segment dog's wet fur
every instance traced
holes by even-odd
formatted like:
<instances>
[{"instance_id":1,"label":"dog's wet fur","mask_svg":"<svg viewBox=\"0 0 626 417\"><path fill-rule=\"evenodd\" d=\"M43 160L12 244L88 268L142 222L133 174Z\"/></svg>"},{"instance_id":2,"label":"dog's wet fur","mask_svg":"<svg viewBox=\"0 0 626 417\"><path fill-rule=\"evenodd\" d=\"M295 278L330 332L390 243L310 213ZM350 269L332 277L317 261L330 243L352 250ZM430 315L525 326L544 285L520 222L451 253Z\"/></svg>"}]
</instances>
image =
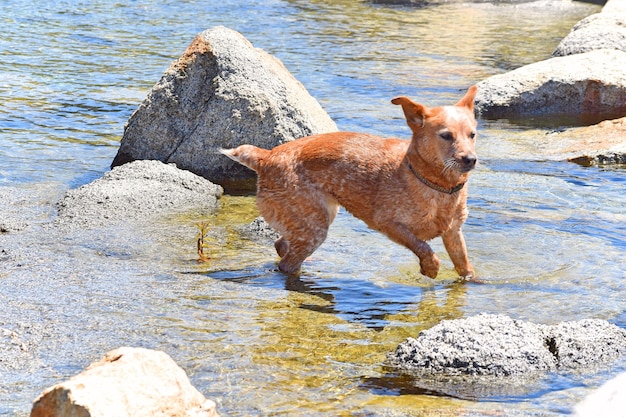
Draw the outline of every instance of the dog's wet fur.
<instances>
[{"instance_id":1,"label":"dog's wet fur","mask_svg":"<svg viewBox=\"0 0 626 417\"><path fill-rule=\"evenodd\" d=\"M473 85L456 105L430 108L403 97L393 98L392 103L402 106L407 122L413 133L411 141L380 137L360 133L340 132L316 135L295 140L268 150L245 144L221 153L257 172L257 204L262 217L282 235L274 244L280 258L279 269L288 274L298 274L302 264L324 241L340 206L375 230L382 232L395 242L408 248L419 257L422 274L432 278L437 277L440 261L426 242L440 235L458 274L465 279L474 278L474 270L468 259L465 241L461 229L468 215L466 183L478 160L475 151L476 123L473 108L477 88Z\"/></svg>"}]
</instances>

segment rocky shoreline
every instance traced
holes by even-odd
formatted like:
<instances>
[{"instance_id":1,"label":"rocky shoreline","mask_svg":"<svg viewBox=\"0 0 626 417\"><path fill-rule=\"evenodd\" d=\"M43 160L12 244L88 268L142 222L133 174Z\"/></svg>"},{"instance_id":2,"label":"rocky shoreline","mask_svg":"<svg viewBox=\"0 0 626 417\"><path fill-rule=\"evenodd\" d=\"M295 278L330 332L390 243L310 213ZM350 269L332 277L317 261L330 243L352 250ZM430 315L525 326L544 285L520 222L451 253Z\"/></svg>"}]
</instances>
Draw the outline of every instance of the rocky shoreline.
<instances>
[{"instance_id":1,"label":"rocky shoreline","mask_svg":"<svg viewBox=\"0 0 626 417\"><path fill-rule=\"evenodd\" d=\"M336 130L334 123L277 59L257 49L236 32L220 27L203 32L170 68L128 122L113 169L101 178L77 189L68 191L54 205L54 216L20 208L21 191L8 188L0 191L0 206L6 214L0 224L0 238L13 242L24 236L32 239L33 219L54 217L54 221L43 226L53 233L75 233L88 228L105 228L112 224L128 224L131 228L173 213L192 210L209 214L215 211L224 187L251 188L255 176L243 169L232 175L230 162L217 156L216 149L237 145L234 140L271 147L300 136ZM443 377L436 386L452 374L465 383L474 384L476 375L499 378L522 373L584 371L610 362L624 353L626 341L625 331L602 320L564 323L549 328L504 317L483 315L455 321L446 321L399 346L390 356L390 366L405 373L425 372ZM602 13L582 20L562 42L551 59L479 82L477 108L484 117L545 114L625 114L626 106L626 47L621 36L626 10L617 0L609 0ZM128 349L109 353L70 382L52 386L36 401L31 415L68 415L58 410L87 410L99 400L97 393L104 385L120 387L110 398L126 398L119 403L133 403L144 394L121 388L123 384L104 372L95 378L95 370L121 366L114 374L128 375L129 368L154 369L153 353ZM552 146L552 155L586 165L626 162L626 117L546 135ZM152 406L132 410L132 415L155 415L162 406L172 415L217 416L215 405L192 387L181 369L174 364L169 369L137 373L131 384L133 389L175 374L179 379L159 385L169 393L144 399ZM28 351L28 341L0 327L0 335L9 348L0 351L3 360L19 360L20 352ZM22 250L1 250L0 255L6 269L18 268L29 255ZM258 219L245 233L265 239L272 232ZM79 403L77 392L93 385L98 387L96 395ZM571 68L579 70L558 81L554 81ZM579 416L591 415L586 409L581 406ZM520 350L520 343L537 349ZM156 360L160 365L170 361L161 357ZM125 363L120 358L136 358Z\"/></svg>"}]
</instances>

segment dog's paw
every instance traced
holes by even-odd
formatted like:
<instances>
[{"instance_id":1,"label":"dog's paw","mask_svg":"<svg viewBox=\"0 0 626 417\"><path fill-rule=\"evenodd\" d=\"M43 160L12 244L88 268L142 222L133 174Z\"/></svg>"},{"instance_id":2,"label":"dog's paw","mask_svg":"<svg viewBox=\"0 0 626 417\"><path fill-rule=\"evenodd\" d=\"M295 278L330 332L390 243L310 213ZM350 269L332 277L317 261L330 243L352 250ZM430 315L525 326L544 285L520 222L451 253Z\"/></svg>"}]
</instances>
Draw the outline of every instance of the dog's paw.
<instances>
[{"instance_id":1,"label":"dog's paw","mask_svg":"<svg viewBox=\"0 0 626 417\"><path fill-rule=\"evenodd\" d=\"M478 282L479 280L471 265L467 264L467 266L463 267L457 267L455 268L458 274L461 281L463 281Z\"/></svg>"},{"instance_id":2,"label":"dog's paw","mask_svg":"<svg viewBox=\"0 0 626 417\"><path fill-rule=\"evenodd\" d=\"M431 257L425 258L420 259L420 270L421 274L434 279L437 276L439 269L440 262L437 257L434 253Z\"/></svg>"}]
</instances>

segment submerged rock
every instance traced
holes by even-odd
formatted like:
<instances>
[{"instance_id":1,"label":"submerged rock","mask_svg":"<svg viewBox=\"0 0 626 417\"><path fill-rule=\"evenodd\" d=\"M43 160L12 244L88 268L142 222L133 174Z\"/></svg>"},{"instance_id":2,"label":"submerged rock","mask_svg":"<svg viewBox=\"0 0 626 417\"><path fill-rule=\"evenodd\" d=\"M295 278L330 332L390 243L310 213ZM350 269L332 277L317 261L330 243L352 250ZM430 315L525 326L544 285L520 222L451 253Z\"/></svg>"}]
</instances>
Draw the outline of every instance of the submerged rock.
<instances>
[{"instance_id":1,"label":"submerged rock","mask_svg":"<svg viewBox=\"0 0 626 417\"><path fill-rule=\"evenodd\" d=\"M109 352L99 361L92 364L82 372L68 380L47 389L34 403L31 412L31 417L65 416L98 417L115 416L152 417L157 416L218 417L215 403L205 398L197 389L192 386L185 372L166 353L140 348L123 347Z\"/></svg>"},{"instance_id":2,"label":"submerged rock","mask_svg":"<svg viewBox=\"0 0 626 417\"><path fill-rule=\"evenodd\" d=\"M254 220L250 223L243 226L240 231L242 235L249 239L256 241L264 242L273 242L279 238L280 234L271 227L263 217L259 216Z\"/></svg>"},{"instance_id":3,"label":"submerged rock","mask_svg":"<svg viewBox=\"0 0 626 417\"><path fill-rule=\"evenodd\" d=\"M217 208L217 201L223 191L221 187L188 171L179 169L173 164L165 164L158 161L136 161L131 163L115 168L98 179L77 189L69 190L58 204L57 224L87 226L97 226L116 221L129 221L148 220L158 215L189 210L207 211L212 214Z\"/></svg>"},{"instance_id":4,"label":"submerged rock","mask_svg":"<svg viewBox=\"0 0 626 417\"><path fill-rule=\"evenodd\" d=\"M591 115L598 115L610 118L626 113L626 52L603 49L580 54L553 58L528 65L506 73L493 76L479 83L475 104L477 112L483 117L492 118L520 116L552 116L567 115L581 117Z\"/></svg>"},{"instance_id":5,"label":"submerged rock","mask_svg":"<svg viewBox=\"0 0 626 417\"><path fill-rule=\"evenodd\" d=\"M626 117L623 118L608 120L590 126L576 127L548 132L542 142L538 147L543 156L554 156L574 162L584 166L614 164L626 164Z\"/></svg>"},{"instance_id":6,"label":"submerged rock","mask_svg":"<svg viewBox=\"0 0 626 417\"><path fill-rule=\"evenodd\" d=\"M581 156L569 158L569 161L586 167L598 165L622 165L626 164L626 144L619 146L619 150L610 150L602 152L590 153L588 152Z\"/></svg>"},{"instance_id":7,"label":"submerged rock","mask_svg":"<svg viewBox=\"0 0 626 417\"><path fill-rule=\"evenodd\" d=\"M561 323L553 326L541 325L515 320L503 315L482 314L477 316L456 320L444 321L428 330L422 331L417 338L409 338L398 346L388 359L393 367L422 375L426 374L482 376L498 377L515 375L524 376L555 370L578 371L591 369L617 359L626 352L626 331L603 320L592 319Z\"/></svg>"},{"instance_id":8,"label":"submerged rock","mask_svg":"<svg viewBox=\"0 0 626 417\"><path fill-rule=\"evenodd\" d=\"M254 188L255 173L218 153L219 148L231 148L247 142L268 149L291 140L313 134L336 131L337 127L320 105L293 76L280 61L262 50L256 48L239 33L224 27L215 27L199 34L179 59L171 65L128 121L119 150L111 166L116 166L138 159L153 159L176 164L180 168L188 170L221 185L233 188Z\"/></svg>"}]
</instances>

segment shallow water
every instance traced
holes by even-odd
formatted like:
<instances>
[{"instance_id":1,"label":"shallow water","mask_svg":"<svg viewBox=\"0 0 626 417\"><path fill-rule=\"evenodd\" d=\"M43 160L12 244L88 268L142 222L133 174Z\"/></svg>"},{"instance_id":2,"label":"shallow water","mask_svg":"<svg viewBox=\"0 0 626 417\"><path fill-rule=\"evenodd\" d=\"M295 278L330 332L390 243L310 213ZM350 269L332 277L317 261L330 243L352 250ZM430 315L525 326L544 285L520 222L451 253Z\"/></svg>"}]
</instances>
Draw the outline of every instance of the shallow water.
<instances>
[{"instance_id":1,"label":"shallow water","mask_svg":"<svg viewBox=\"0 0 626 417\"><path fill-rule=\"evenodd\" d=\"M477 397L460 387L453 393L426 392L417 384L382 367L386 353L407 337L444 320L488 312L544 323L595 317L626 326L623 258L626 250L625 173L621 168L584 168L543 155L541 143L550 127L536 127L503 121L480 121L478 151L481 162L470 182L470 217L464 229L471 259L486 284L458 284L440 240L432 242L444 265L437 281L421 277L415 257L341 211L324 245L305 263L303 276L296 281L274 272L276 257L270 244L246 240L236 230L257 216L253 197L225 196L215 217L191 213L172 217L131 234L119 227L70 233L45 227L63 190L89 182L106 171L117 150L124 123L173 59L177 58L198 32L220 23L240 31L256 45L279 57L321 103L342 130L366 131L387 136L409 137L401 113L388 99L404 94L430 105L454 103L468 86L491 75L548 57L576 21L599 10L595 5L555 1L510 5L446 5L423 8L388 7L353 1L172 2L58 2L40 7L18 0L0 5L0 95L0 186L19 188L17 206L7 216L23 212L31 225L24 234L0 234L0 248L20 265L0 254L0 349L13 361L0 364L0 415L27 415L32 400L46 387L71 376L112 348L127 344L165 350L188 372L193 383L208 397L216 400L221 415L564 415L591 389L625 367L623 363L581 375L547 375L515 393L492 393ZM195 221L211 221L212 262L198 265L195 258Z\"/></svg>"}]
</instances>

